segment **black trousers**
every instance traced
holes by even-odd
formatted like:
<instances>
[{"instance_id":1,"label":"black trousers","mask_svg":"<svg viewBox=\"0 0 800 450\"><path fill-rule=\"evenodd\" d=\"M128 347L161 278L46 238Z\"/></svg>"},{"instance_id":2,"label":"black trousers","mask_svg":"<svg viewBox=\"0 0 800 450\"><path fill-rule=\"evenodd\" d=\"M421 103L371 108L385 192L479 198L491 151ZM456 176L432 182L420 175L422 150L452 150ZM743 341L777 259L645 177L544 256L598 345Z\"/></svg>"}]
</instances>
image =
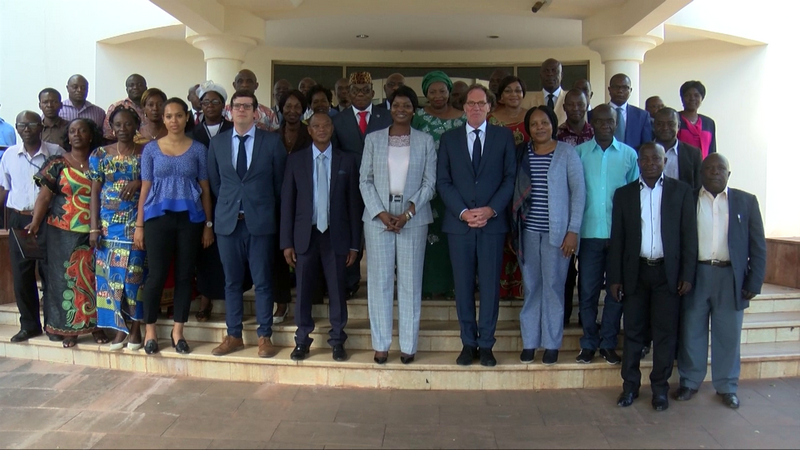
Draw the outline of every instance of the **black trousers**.
<instances>
[{"instance_id":1,"label":"black trousers","mask_svg":"<svg viewBox=\"0 0 800 450\"><path fill-rule=\"evenodd\" d=\"M339 255L334 252L330 232L321 233L313 226L308 250L302 254L297 254L296 268L297 278L297 291L295 313L295 319L297 327L295 340L298 345L310 345L314 341L309 336L316 326L312 316L312 301L316 284L320 284L323 275L328 287L329 301L329 318L331 323L328 344L332 346L345 343L347 336L344 330L347 323L348 317L345 292L346 288L346 255Z\"/></svg>"},{"instance_id":2,"label":"black trousers","mask_svg":"<svg viewBox=\"0 0 800 450\"><path fill-rule=\"evenodd\" d=\"M638 392L641 384L640 357L647 338L647 330L651 331L653 343L653 367L650 375L652 395L667 395L669 388L668 380L672 373L678 333L678 323L680 311L680 296L670 291L663 264L653 266L640 262L638 281L636 291L625 295L623 301L624 333L625 339L621 370L624 392Z\"/></svg>"},{"instance_id":3,"label":"black trousers","mask_svg":"<svg viewBox=\"0 0 800 450\"><path fill-rule=\"evenodd\" d=\"M24 259L13 237L9 241L11 267L14 286L14 290L17 306L20 313L20 329L30 331L42 331L42 326L40 316L40 303L35 274L37 266L44 285L44 262L37 264L37 261ZM21 214L9 207L8 212L8 228L22 229L31 222L32 216ZM37 238L39 246L44 248L45 242L45 236L44 227L42 227Z\"/></svg>"},{"instance_id":4,"label":"black trousers","mask_svg":"<svg viewBox=\"0 0 800 450\"><path fill-rule=\"evenodd\" d=\"M153 324L157 321L162 293L173 257L175 261L174 314L174 322L185 323L188 319L192 295L196 261L199 252L202 247L201 239L204 225L200 223L194 223L189 220L188 212L168 212L163 215L146 221L144 228L148 267L148 273L143 292L144 314L146 324Z\"/></svg>"},{"instance_id":5,"label":"black trousers","mask_svg":"<svg viewBox=\"0 0 800 450\"><path fill-rule=\"evenodd\" d=\"M578 273L576 266L576 258L574 254L570 258L565 284L564 299L564 324L565 328L569 324L573 310L574 290L575 290Z\"/></svg>"}]
</instances>

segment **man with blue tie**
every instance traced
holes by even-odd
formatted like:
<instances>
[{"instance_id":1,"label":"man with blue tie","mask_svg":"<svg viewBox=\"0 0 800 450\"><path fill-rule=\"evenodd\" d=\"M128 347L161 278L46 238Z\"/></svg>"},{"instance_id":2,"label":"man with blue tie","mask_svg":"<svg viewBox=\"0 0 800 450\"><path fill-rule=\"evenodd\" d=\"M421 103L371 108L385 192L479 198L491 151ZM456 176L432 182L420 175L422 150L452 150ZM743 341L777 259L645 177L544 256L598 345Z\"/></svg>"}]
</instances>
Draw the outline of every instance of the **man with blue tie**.
<instances>
[{"instance_id":1,"label":"man with blue tie","mask_svg":"<svg viewBox=\"0 0 800 450\"><path fill-rule=\"evenodd\" d=\"M508 209L515 183L516 167L514 137L509 129L488 124L486 118L494 103L494 95L482 85L474 84L466 91L464 110L467 116L467 124L444 133L441 138L437 168L437 190L447 208L442 229L448 236L454 276L457 313L461 330L462 350L456 362L460 365L469 365L479 357L482 366L496 366L496 360L492 351L499 308L499 287L503 250L506 234L509 230ZM480 291L480 322L476 322L475 291L476 266Z\"/></svg>"},{"instance_id":2,"label":"man with blue tie","mask_svg":"<svg viewBox=\"0 0 800 450\"><path fill-rule=\"evenodd\" d=\"M230 98L234 128L216 135L210 142L208 154L209 181L216 200L214 226L225 277L225 299L227 334L222 343L211 352L217 357L245 348L242 337L243 295L243 281L248 265L254 283L259 357L273 357L277 352L271 341L273 318L273 262L279 224L276 219L280 206L280 195L287 153L278 135L256 128L257 99L251 91L238 91Z\"/></svg>"},{"instance_id":3,"label":"man with blue tie","mask_svg":"<svg viewBox=\"0 0 800 450\"><path fill-rule=\"evenodd\" d=\"M328 287L330 328L328 344L332 347L332 358L338 362L348 359L344 346L347 336L344 330L348 318L346 300L346 268L355 265L361 244L363 204L359 189L359 169L354 155L335 149L330 141L334 130L331 118L327 114L317 113L310 118L308 127L313 143L307 148L293 152L288 158L284 182L282 188L280 242L287 263L296 269L297 289L295 320L298 327L295 336L296 345L291 354L291 360L299 361L306 358L313 340L310 336L316 326L312 317L312 299L314 288L319 284L322 274Z\"/></svg>"},{"instance_id":4,"label":"man with blue tie","mask_svg":"<svg viewBox=\"0 0 800 450\"><path fill-rule=\"evenodd\" d=\"M622 73L615 75L610 79L608 89L610 100L609 105L614 113L616 120L616 127L614 135L617 141L621 142L635 149L639 148L642 143L653 141L653 132L649 112L627 103L632 92L630 77ZM594 111L590 111L588 116L590 121Z\"/></svg>"}]
</instances>

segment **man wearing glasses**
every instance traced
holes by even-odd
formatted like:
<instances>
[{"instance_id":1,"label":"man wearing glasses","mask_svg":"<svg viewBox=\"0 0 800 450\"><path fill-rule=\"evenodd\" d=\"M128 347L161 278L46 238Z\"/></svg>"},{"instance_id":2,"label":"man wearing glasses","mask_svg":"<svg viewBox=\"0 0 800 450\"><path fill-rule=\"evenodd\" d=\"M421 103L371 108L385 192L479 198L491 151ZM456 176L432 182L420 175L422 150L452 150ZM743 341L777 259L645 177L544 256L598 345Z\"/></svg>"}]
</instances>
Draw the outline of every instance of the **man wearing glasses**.
<instances>
[{"instance_id":1,"label":"man wearing glasses","mask_svg":"<svg viewBox=\"0 0 800 450\"><path fill-rule=\"evenodd\" d=\"M643 109L630 105L628 101L632 91L630 78L622 72L613 76L609 82L608 91L611 100L608 104L615 116L616 126L614 133L614 139L636 149L642 144L653 140L653 130L651 125L649 113ZM594 111L590 111L588 117L590 122Z\"/></svg>"},{"instance_id":2,"label":"man wearing glasses","mask_svg":"<svg viewBox=\"0 0 800 450\"><path fill-rule=\"evenodd\" d=\"M372 104L374 93L370 72L355 72L350 75L348 87L351 106L333 117L334 132L332 142L333 147L352 154L356 157L358 167L360 167L366 135L371 132L387 128L392 124L392 119L388 111L381 106ZM361 278L360 263L363 254L360 250L356 262L347 268L347 295L348 299L353 297L359 288Z\"/></svg>"},{"instance_id":3,"label":"man wearing glasses","mask_svg":"<svg viewBox=\"0 0 800 450\"><path fill-rule=\"evenodd\" d=\"M465 125L446 132L441 136L437 169L437 191L447 207L442 229L448 235L455 286L456 306L461 330L462 350L456 361L460 365L469 365L479 357L481 365L491 367L497 364L492 351L499 308L499 287L504 244L506 235L509 230L508 209L515 185L516 167L514 137L509 129L488 124L486 118L494 103L494 97L485 86L474 84L467 89L464 106L468 121ZM475 292L476 267L480 292L480 321L476 321Z\"/></svg>"},{"instance_id":4,"label":"man wearing glasses","mask_svg":"<svg viewBox=\"0 0 800 450\"><path fill-rule=\"evenodd\" d=\"M40 169L48 158L54 155L61 155L65 153L62 147L41 140L42 126L42 119L37 113L30 111L23 111L16 117L16 129L23 142L8 148L0 161L0 205L7 201L8 217L8 228L21 230L31 222L33 208L39 189L33 182L33 177ZM42 328L39 311L39 297L35 279L36 261L24 259L16 243L10 246L10 258L15 295L20 315L20 331L11 338L11 342L22 342L42 334ZM44 244L41 233L39 239L40 246Z\"/></svg>"}]
</instances>

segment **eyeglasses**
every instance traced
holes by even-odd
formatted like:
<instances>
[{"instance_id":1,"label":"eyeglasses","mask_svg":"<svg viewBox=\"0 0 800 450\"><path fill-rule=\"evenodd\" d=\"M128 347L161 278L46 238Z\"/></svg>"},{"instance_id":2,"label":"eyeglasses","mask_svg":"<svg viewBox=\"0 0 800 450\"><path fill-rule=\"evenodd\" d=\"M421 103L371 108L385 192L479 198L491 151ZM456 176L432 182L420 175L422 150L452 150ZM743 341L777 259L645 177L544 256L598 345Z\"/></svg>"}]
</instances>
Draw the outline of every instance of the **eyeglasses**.
<instances>
[{"instance_id":1,"label":"eyeglasses","mask_svg":"<svg viewBox=\"0 0 800 450\"><path fill-rule=\"evenodd\" d=\"M359 87L355 85L350 85L349 89L352 94L356 95L359 93L361 93L365 95L369 95L372 91L372 86L369 86Z\"/></svg>"},{"instance_id":2,"label":"eyeglasses","mask_svg":"<svg viewBox=\"0 0 800 450\"><path fill-rule=\"evenodd\" d=\"M41 124L38 122L17 122L16 124L16 128L20 130L22 130L27 129L25 128L31 129L35 128Z\"/></svg>"},{"instance_id":3,"label":"eyeglasses","mask_svg":"<svg viewBox=\"0 0 800 450\"><path fill-rule=\"evenodd\" d=\"M200 102L201 106L208 106L212 105L217 106L221 105L223 103L219 100L216 99L212 100L205 100Z\"/></svg>"},{"instance_id":4,"label":"eyeglasses","mask_svg":"<svg viewBox=\"0 0 800 450\"><path fill-rule=\"evenodd\" d=\"M631 88L630 86L622 85L612 85L608 87L610 88L609 89L613 90L626 92L631 90Z\"/></svg>"},{"instance_id":5,"label":"eyeglasses","mask_svg":"<svg viewBox=\"0 0 800 450\"><path fill-rule=\"evenodd\" d=\"M251 110L255 107L252 103L234 103L231 105L233 110L234 109L242 109L246 111Z\"/></svg>"},{"instance_id":6,"label":"eyeglasses","mask_svg":"<svg viewBox=\"0 0 800 450\"><path fill-rule=\"evenodd\" d=\"M475 107L484 108L488 103L484 101L477 102L473 101L468 101L463 104L469 108L473 108Z\"/></svg>"}]
</instances>

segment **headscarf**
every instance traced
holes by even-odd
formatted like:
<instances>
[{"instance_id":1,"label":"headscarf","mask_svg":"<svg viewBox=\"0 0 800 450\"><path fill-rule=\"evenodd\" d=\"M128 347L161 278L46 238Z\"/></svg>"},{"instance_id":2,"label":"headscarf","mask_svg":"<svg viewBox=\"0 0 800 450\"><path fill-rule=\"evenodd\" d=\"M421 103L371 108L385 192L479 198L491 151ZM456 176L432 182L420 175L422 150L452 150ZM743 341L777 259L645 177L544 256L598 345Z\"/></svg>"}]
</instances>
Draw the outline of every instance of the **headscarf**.
<instances>
[{"instance_id":1,"label":"headscarf","mask_svg":"<svg viewBox=\"0 0 800 450\"><path fill-rule=\"evenodd\" d=\"M227 95L226 91L222 85L216 83L212 80L207 80L197 88L196 92L197 96L201 99L206 93L211 92L215 92L221 96L223 103L227 102Z\"/></svg>"},{"instance_id":2,"label":"headscarf","mask_svg":"<svg viewBox=\"0 0 800 450\"><path fill-rule=\"evenodd\" d=\"M430 85L436 82L444 82L449 90L447 91L452 91L453 83L451 79L444 72L439 70L435 70L428 73L423 77L422 83L422 87L423 95L427 96L428 89Z\"/></svg>"}]
</instances>

